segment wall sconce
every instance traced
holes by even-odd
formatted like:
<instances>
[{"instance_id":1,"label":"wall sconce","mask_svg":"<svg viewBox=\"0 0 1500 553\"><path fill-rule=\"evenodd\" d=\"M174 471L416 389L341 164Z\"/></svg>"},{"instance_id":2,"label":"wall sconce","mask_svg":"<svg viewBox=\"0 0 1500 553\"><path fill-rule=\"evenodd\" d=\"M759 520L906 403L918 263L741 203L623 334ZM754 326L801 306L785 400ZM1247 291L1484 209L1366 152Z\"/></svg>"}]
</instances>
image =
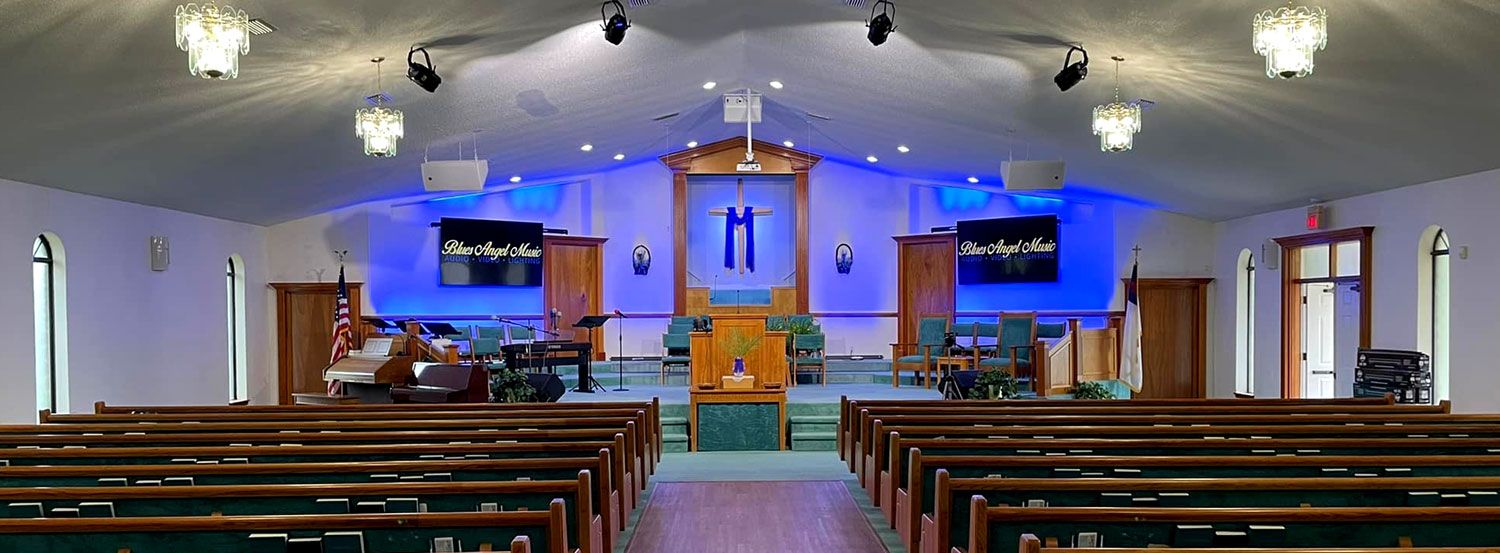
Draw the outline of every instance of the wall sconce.
<instances>
[{"instance_id":1,"label":"wall sconce","mask_svg":"<svg viewBox=\"0 0 1500 553\"><path fill-rule=\"evenodd\" d=\"M853 262L853 254L852 247L846 243L841 243L836 247L835 256L836 269L839 274L850 274Z\"/></svg>"},{"instance_id":2,"label":"wall sconce","mask_svg":"<svg viewBox=\"0 0 1500 553\"><path fill-rule=\"evenodd\" d=\"M635 275L646 276L649 272L651 261L651 254L649 248L642 244L635 246L632 255L632 265Z\"/></svg>"}]
</instances>

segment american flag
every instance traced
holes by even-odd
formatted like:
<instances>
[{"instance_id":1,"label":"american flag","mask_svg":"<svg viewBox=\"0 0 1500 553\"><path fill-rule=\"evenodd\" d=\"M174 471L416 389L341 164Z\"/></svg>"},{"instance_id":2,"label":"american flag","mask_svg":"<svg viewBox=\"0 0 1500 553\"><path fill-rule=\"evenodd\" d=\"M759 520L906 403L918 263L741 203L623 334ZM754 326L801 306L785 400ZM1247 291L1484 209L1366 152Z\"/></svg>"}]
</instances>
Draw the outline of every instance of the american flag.
<instances>
[{"instance_id":1,"label":"american flag","mask_svg":"<svg viewBox=\"0 0 1500 553\"><path fill-rule=\"evenodd\" d=\"M351 348L352 340L352 333L348 292L344 269L341 265L338 284L337 297L337 305L335 311L335 324L333 332L333 341L331 357L329 365L331 366L347 356ZM343 383L336 379L330 379L327 386L327 394L331 396L343 395Z\"/></svg>"}]
</instances>

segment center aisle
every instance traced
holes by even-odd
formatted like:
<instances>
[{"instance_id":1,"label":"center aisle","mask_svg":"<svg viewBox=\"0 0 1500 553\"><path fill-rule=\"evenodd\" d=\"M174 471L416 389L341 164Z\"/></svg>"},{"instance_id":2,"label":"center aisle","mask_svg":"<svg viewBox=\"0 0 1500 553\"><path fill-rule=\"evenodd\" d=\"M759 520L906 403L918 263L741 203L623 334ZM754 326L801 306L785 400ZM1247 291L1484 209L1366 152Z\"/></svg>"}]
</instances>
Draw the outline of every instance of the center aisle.
<instances>
[{"instance_id":1,"label":"center aisle","mask_svg":"<svg viewBox=\"0 0 1500 553\"><path fill-rule=\"evenodd\" d=\"M616 550L628 553L756 553L770 551L835 551L855 553L885 553L898 543L892 532L877 533L876 527L885 530L883 521L865 496L850 493L857 485L835 452L724 452L665 455L645 499L646 505L626 533Z\"/></svg>"}]
</instances>

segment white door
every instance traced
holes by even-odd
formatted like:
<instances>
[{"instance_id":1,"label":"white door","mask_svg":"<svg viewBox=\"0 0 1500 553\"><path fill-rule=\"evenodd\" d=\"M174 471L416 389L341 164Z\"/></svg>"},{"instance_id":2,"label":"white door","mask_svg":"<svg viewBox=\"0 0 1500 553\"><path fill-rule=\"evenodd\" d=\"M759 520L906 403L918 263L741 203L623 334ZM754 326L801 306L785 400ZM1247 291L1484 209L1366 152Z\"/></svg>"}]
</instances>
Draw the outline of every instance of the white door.
<instances>
[{"instance_id":1,"label":"white door","mask_svg":"<svg viewBox=\"0 0 1500 553\"><path fill-rule=\"evenodd\" d=\"M1360 341L1360 310L1362 305L1360 287L1357 283L1340 283L1335 287L1336 304L1334 308L1336 318L1333 345L1336 375L1336 385L1335 389L1337 397L1352 397L1355 368Z\"/></svg>"},{"instance_id":2,"label":"white door","mask_svg":"<svg viewBox=\"0 0 1500 553\"><path fill-rule=\"evenodd\" d=\"M1313 399L1333 398L1335 393L1335 310L1336 296L1333 284L1329 283L1303 284L1302 346L1303 350L1303 384L1302 397Z\"/></svg>"}]
</instances>

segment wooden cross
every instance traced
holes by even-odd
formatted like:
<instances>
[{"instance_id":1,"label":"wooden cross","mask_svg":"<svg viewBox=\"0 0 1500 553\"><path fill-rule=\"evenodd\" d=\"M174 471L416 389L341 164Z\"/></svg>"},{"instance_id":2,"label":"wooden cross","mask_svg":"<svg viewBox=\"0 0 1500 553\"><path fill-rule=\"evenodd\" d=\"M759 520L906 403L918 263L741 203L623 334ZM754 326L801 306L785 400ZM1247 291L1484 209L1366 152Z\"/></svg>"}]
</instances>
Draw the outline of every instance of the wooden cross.
<instances>
[{"instance_id":1,"label":"wooden cross","mask_svg":"<svg viewBox=\"0 0 1500 553\"><path fill-rule=\"evenodd\" d=\"M745 274L746 270L745 256L746 258L746 238L745 227L742 223L735 226L738 259L737 263L740 274ZM736 211L738 215L743 216L745 207L744 194L744 181L743 178L737 180L736 203ZM728 208L718 208L709 210L709 215L714 216L726 217L730 214ZM773 212L770 208L755 210L755 216L770 216Z\"/></svg>"}]
</instances>

